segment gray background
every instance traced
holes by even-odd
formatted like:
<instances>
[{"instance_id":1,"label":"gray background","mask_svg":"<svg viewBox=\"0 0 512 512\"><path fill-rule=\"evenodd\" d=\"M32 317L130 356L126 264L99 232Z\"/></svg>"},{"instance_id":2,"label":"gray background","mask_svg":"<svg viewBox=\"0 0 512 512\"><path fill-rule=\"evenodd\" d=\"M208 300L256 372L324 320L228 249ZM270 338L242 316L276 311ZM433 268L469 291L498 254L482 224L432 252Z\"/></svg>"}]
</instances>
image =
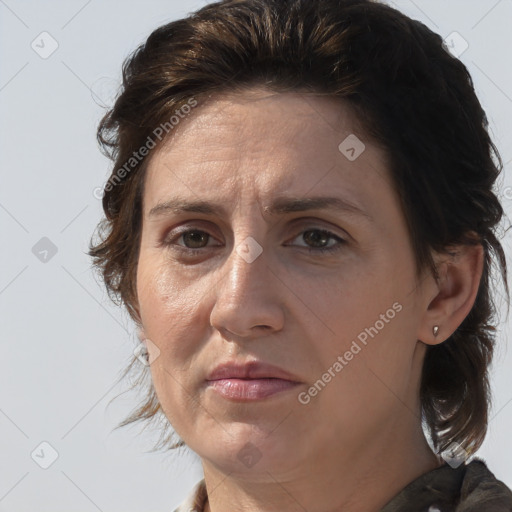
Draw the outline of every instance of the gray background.
<instances>
[{"instance_id":1,"label":"gray background","mask_svg":"<svg viewBox=\"0 0 512 512\"><path fill-rule=\"evenodd\" d=\"M108 401L128 388L128 383L115 384L137 343L128 315L111 303L91 271L86 252L89 238L101 216L101 205L92 192L108 177L109 163L99 152L95 138L96 126L103 112L101 105L110 105L119 83L122 60L156 27L205 5L204 1L153 0L120 2L95 0L45 1L0 0L0 171L0 220L3 249L0 253L0 297L2 353L0 360L0 511L172 511L202 475L197 456L190 454L163 455L146 453L158 436L136 426L112 432L113 428L139 400L134 394L124 394L107 408ZM510 65L512 0L399 0L393 5L446 37L456 30L470 45L460 58L470 69L480 99L489 117L492 134L507 168L499 189L509 216L512 211L512 73ZM500 326L500 342L493 369L494 406L488 436L479 453L498 477L512 487L512 438L512 357L506 343L511 333L510 320L504 317ZM49 469L42 469L30 455L35 449L41 462L48 459L51 450L39 445L47 441L59 455ZM51 49L52 40L39 34L46 30L59 46L47 59L39 54ZM511 234L503 242L510 262Z\"/></svg>"}]
</instances>

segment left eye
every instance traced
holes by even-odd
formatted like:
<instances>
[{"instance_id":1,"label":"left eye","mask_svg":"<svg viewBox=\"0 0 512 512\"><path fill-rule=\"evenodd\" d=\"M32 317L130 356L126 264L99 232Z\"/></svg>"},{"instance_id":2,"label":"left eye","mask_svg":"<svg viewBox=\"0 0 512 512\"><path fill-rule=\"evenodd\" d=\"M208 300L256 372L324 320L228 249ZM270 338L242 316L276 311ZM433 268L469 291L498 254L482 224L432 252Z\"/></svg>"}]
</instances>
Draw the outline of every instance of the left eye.
<instances>
[{"instance_id":1,"label":"left eye","mask_svg":"<svg viewBox=\"0 0 512 512\"><path fill-rule=\"evenodd\" d=\"M313 248L309 245L303 246L310 252L333 252L339 250L346 241L331 232L327 230L311 228L302 232L295 238L301 237L306 244L312 244ZM335 243L328 245L329 241L333 241Z\"/></svg>"}]
</instances>

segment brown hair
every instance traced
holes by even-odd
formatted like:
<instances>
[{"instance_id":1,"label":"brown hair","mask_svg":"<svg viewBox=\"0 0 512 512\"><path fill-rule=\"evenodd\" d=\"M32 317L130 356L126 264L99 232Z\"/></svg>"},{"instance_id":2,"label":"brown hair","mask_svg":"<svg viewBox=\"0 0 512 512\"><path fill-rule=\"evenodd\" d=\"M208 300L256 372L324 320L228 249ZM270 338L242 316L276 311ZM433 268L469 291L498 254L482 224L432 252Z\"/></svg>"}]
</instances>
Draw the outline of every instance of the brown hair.
<instances>
[{"instance_id":1,"label":"brown hair","mask_svg":"<svg viewBox=\"0 0 512 512\"><path fill-rule=\"evenodd\" d=\"M456 244L482 244L485 254L483 274L473 308L454 334L442 344L427 347L420 391L423 418L437 452L455 441L474 454L486 435L490 394L488 369L496 340L494 323L497 311L491 292L491 266L497 262L509 301L505 253L495 234L504 212L493 188L503 166L498 150L489 137L487 117L475 93L471 77L462 62L451 55L438 34L387 5L370 0L226 0L207 5L191 15L158 28L123 63L123 86L112 109L102 118L97 135L103 150L114 162L112 176L105 187L103 206L106 218L99 225L100 240L89 250L112 298L121 300L137 323L136 273L142 218L141 201L145 170L151 155L131 161L140 147L160 144L159 127L169 126L171 116L195 101L218 92L261 84L274 91L305 91L340 98L354 109L366 135L387 149L391 164L390 172L399 196L415 253L418 272L427 268L437 277L432 251L448 253ZM136 421L153 419L162 411L151 382L147 385L145 401L117 428ZM183 446L183 442L171 443L174 434L169 427L157 448ZM149 371L134 358L124 375L136 366L143 370L133 387L141 385Z\"/></svg>"}]
</instances>

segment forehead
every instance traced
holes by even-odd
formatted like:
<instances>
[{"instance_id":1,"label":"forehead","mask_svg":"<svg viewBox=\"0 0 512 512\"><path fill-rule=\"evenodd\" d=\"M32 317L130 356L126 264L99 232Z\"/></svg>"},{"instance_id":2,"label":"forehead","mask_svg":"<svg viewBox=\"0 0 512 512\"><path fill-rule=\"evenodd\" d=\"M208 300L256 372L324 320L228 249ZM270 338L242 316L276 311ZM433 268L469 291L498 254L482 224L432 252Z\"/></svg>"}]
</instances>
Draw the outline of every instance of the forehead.
<instances>
[{"instance_id":1,"label":"forehead","mask_svg":"<svg viewBox=\"0 0 512 512\"><path fill-rule=\"evenodd\" d=\"M245 154L258 154L263 151L270 158L276 150L285 151L300 150L301 156L306 155L313 148L312 139L323 139L324 146L331 144L336 150L340 137L358 131L357 120L351 109L350 104L340 99L303 92L278 93L262 88L255 88L240 92L228 92L215 95L203 101L175 127L162 150L175 155L185 148L193 148L195 153L200 155L205 152L227 152L230 148L234 154L238 148L244 147ZM193 158L193 154L189 154L188 158Z\"/></svg>"},{"instance_id":2,"label":"forehead","mask_svg":"<svg viewBox=\"0 0 512 512\"><path fill-rule=\"evenodd\" d=\"M277 93L263 89L252 89L242 92L218 94L201 103L177 125L164 145L157 149L147 169L144 206L146 213L156 203L171 195L192 196L196 199L213 197L228 201L238 194L250 192L260 200L275 195L291 194L302 197L310 191L317 193L324 191L339 192L352 197L369 195L390 186L385 151L365 138L349 105L335 98L301 93Z\"/></svg>"}]
</instances>

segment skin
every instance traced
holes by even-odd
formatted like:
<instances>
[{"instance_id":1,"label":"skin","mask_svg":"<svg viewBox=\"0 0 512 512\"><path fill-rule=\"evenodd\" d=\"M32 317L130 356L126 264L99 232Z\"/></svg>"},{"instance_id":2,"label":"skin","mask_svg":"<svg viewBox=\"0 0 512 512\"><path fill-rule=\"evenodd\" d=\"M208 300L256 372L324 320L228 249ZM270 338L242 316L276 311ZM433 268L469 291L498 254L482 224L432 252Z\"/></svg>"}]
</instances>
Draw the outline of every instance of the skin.
<instances>
[{"instance_id":1,"label":"skin","mask_svg":"<svg viewBox=\"0 0 512 512\"><path fill-rule=\"evenodd\" d=\"M293 93L273 93L260 87L241 92L218 95L197 107L175 129L168 144L155 151L148 166L143 197L143 225L137 276L138 310L142 332L161 351L150 366L154 386L162 408L179 436L201 458L209 499L206 510L213 512L264 511L378 511L411 481L444 462L431 451L421 429L419 395L421 368L427 345L439 343L448 338L468 314L474 302L483 266L483 247L460 247L456 257L437 256L441 276L438 283L428 272L418 277L404 218L390 180L385 151L359 132L349 107L330 98ZM294 374L301 384L296 388L256 402L230 402L205 385L206 375L220 362L253 358L274 364ZM403 308L381 328L324 388L306 404L300 403L297 394L308 391L360 335L396 303ZM366 215L325 209L272 214L264 208L277 197L337 196L357 205ZM224 214L167 211L150 217L151 209L177 195L188 201L206 200L225 207ZM356 134L366 148L353 162L346 158L337 147L349 134ZM236 250L250 235L262 247L262 253L249 264ZM249 467L237 457L249 441L260 458ZM335 253L320 253L317 248L339 244L336 237L344 240ZM177 228L195 230L195 239L179 234ZM328 230L334 237L322 239L321 232L307 230ZM195 256L182 253L185 246L195 248ZM441 326L436 338L432 332L433 325Z\"/></svg>"}]
</instances>

